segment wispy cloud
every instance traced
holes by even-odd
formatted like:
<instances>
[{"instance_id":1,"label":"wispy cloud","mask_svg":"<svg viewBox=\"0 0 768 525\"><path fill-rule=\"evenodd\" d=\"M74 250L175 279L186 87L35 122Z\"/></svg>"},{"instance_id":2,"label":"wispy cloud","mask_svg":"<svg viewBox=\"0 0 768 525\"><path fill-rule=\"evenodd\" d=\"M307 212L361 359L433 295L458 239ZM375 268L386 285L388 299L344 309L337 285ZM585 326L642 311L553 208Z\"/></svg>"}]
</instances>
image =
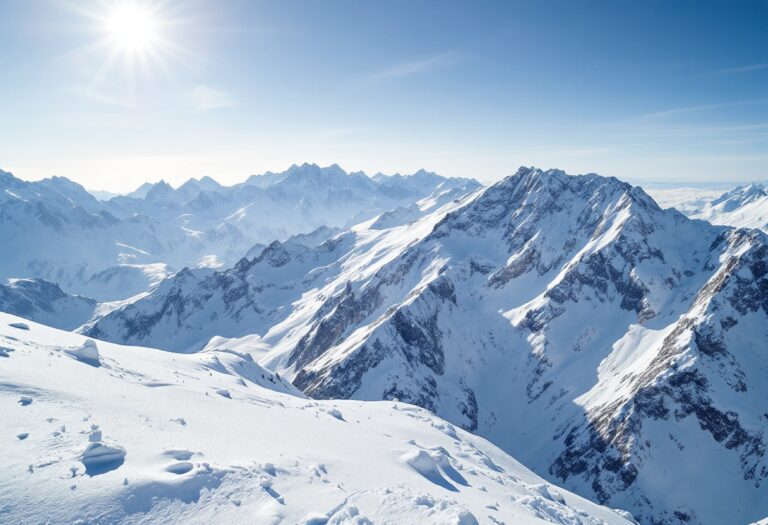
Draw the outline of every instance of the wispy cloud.
<instances>
[{"instance_id":1,"label":"wispy cloud","mask_svg":"<svg viewBox=\"0 0 768 525\"><path fill-rule=\"evenodd\" d=\"M732 107L738 107L767 103L768 101L765 97L760 99L756 99L716 103L703 105L689 106L675 108L649 113L636 117L631 120L649 120L662 118L672 116L698 113L718 109Z\"/></svg>"},{"instance_id":2,"label":"wispy cloud","mask_svg":"<svg viewBox=\"0 0 768 525\"><path fill-rule=\"evenodd\" d=\"M120 93L116 89L111 92L107 90L99 90L96 85L88 88L73 88L70 92L89 101L108 106L112 106L122 108L132 108L136 106L136 102L134 98L129 96L125 93Z\"/></svg>"},{"instance_id":3,"label":"wispy cloud","mask_svg":"<svg viewBox=\"0 0 768 525\"><path fill-rule=\"evenodd\" d=\"M186 93L184 97L195 110L202 111L212 110L237 105L236 100L228 93L205 85L197 85Z\"/></svg>"},{"instance_id":4,"label":"wispy cloud","mask_svg":"<svg viewBox=\"0 0 768 525\"><path fill-rule=\"evenodd\" d=\"M712 72L715 74L733 74L749 72L760 70L768 69L768 63L759 63L745 66L730 68L723 69Z\"/></svg>"},{"instance_id":5,"label":"wispy cloud","mask_svg":"<svg viewBox=\"0 0 768 525\"><path fill-rule=\"evenodd\" d=\"M399 63L380 70L370 75L369 79L376 80L381 80L392 79L416 75L453 66L462 61L464 57L460 52L452 51L416 60Z\"/></svg>"}]
</instances>

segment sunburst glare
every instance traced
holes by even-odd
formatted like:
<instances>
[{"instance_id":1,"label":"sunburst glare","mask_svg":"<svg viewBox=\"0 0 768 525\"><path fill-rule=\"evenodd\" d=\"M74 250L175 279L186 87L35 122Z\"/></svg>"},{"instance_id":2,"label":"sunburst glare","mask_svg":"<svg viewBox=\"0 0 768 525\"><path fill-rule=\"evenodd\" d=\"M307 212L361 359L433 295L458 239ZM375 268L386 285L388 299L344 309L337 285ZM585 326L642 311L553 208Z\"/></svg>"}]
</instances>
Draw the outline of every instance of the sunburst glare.
<instances>
[{"instance_id":1,"label":"sunburst glare","mask_svg":"<svg viewBox=\"0 0 768 525\"><path fill-rule=\"evenodd\" d=\"M189 53L175 42L179 28L188 19L180 19L178 10L164 0L101 0L97 5L86 8L81 3L70 7L91 21L90 27L100 37L87 51L102 56L103 62L96 73L89 91L97 91L100 85L110 82L106 77L112 74L127 75L131 86L140 76L151 75L159 71L168 75L173 71L172 64L179 64L190 70L193 60Z\"/></svg>"},{"instance_id":2,"label":"sunburst glare","mask_svg":"<svg viewBox=\"0 0 768 525\"><path fill-rule=\"evenodd\" d=\"M114 6L107 16L105 26L108 38L117 49L122 52L129 52L146 51L158 45L159 39L157 13L153 12L148 6L135 2L126 2Z\"/></svg>"}]
</instances>

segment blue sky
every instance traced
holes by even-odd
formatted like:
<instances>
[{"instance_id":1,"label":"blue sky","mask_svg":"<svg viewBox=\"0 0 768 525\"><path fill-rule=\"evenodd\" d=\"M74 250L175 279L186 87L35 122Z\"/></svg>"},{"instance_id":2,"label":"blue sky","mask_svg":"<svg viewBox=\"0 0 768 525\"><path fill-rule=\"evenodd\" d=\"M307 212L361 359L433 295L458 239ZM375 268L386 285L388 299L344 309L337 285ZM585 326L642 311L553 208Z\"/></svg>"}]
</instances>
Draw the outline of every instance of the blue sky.
<instances>
[{"instance_id":1,"label":"blue sky","mask_svg":"<svg viewBox=\"0 0 768 525\"><path fill-rule=\"evenodd\" d=\"M350 170L413 172L422 167L453 176L470 176L486 181L502 178L523 164L605 174L633 181L733 182L768 179L768 1L553 1L505 2L395 1L124 0L143 4L154 13L160 44L151 46L151 57L116 50L104 20L121 0L0 0L0 167L28 179L62 174L95 189L130 190L144 181L164 179L176 184L191 176L209 175L231 184L250 175L303 162L337 163Z\"/></svg>"}]
</instances>

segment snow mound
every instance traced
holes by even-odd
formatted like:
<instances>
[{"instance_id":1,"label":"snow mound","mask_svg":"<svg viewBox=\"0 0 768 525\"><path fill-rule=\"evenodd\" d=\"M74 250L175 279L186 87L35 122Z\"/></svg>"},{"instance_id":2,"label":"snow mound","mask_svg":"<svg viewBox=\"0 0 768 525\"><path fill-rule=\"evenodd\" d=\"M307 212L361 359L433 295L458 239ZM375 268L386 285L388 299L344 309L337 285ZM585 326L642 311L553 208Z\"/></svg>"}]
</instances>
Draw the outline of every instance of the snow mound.
<instances>
[{"instance_id":1,"label":"snow mound","mask_svg":"<svg viewBox=\"0 0 768 525\"><path fill-rule=\"evenodd\" d=\"M90 476L98 475L119 468L123 463L126 456L126 451L122 447L116 446L109 446L99 442L91 442L83 452L81 456L81 461L86 469L86 473Z\"/></svg>"},{"instance_id":2,"label":"snow mound","mask_svg":"<svg viewBox=\"0 0 768 525\"><path fill-rule=\"evenodd\" d=\"M81 345L67 352L79 361L96 367L100 366L100 357L97 345L93 339L87 338Z\"/></svg>"}]
</instances>

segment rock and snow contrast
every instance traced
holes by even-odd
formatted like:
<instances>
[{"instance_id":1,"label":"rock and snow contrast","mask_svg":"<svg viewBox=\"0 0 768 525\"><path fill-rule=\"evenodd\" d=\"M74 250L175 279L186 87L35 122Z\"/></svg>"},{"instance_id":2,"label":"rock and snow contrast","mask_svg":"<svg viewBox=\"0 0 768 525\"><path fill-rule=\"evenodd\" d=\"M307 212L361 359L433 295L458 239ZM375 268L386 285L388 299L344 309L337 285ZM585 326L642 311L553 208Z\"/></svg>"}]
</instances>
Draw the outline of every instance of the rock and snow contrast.
<instances>
[{"instance_id":1,"label":"rock and snow contrast","mask_svg":"<svg viewBox=\"0 0 768 525\"><path fill-rule=\"evenodd\" d=\"M40 325L0 313L0 411L3 415L0 486L0 523L288 523L315 524L426 523L468 525L481 523L617 525L635 523L627 513L601 507L543 480L489 442L456 427L418 407L400 402L318 401L308 399L283 378L262 368L248 355L224 348L185 355L138 347L123 347Z\"/></svg>"},{"instance_id":2,"label":"rock and snow contrast","mask_svg":"<svg viewBox=\"0 0 768 525\"><path fill-rule=\"evenodd\" d=\"M98 303L93 299L64 293L58 285L41 279L11 279L5 284L0 284L0 312L11 313L50 326L67 330L74 330L93 318Z\"/></svg>"},{"instance_id":3,"label":"rock and snow contrast","mask_svg":"<svg viewBox=\"0 0 768 525\"><path fill-rule=\"evenodd\" d=\"M405 522L520 523L529 518L558 523L587 523L622 519L608 510L580 505L564 489L610 508L626 509L643 525L753 523L768 515L768 384L768 237L760 228L758 207L768 199L762 186L741 188L716 197L674 196L683 213L661 207L641 189L611 178L526 168L488 188L423 172L408 176L373 176L304 164L225 188L208 179L194 180L176 189L159 182L107 202L118 221L139 217L190 233L219 228L249 234L236 259L214 247L204 250L210 263L173 272L169 260L135 259L121 263L155 275L151 284L129 299L97 305L45 281L15 279L0 289L0 308L30 319L84 333L68 334L9 317L0 361L2 381L21 420L48 401L88 417L74 434L52 425L46 440L63 445L47 455L74 464L72 498L101 512L82 519L93 521L185 521L223 511L222 519L238 519L247 508L256 521L355 523ZM74 202L80 191L59 179L50 179L33 191L47 199L54 189ZM506 455L516 458L548 482L548 497L519 492L518 482L543 486ZM370 455L384 482L352 466ZM96 480L129 480L97 497ZM83 198L82 211L102 216L101 203ZM62 366L54 383L33 373ZM120 414L107 411L128 399L139 401ZM13 427L23 443L40 433ZM48 459L23 460L39 473ZM466 473L498 480L494 489ZM350 445L353 455L333 449L340 441ZM186 459L165 456L167 451L187 450ZM271 464L284 478L264 472L260 464ZM21 361L25 349L44 362ZM316 480L306 465L324 464ZM234 437L240 433L257 446L247 447ZM514 503L503 513L500 493ZM11 199L33 199L17 188ZM193 212L199 196L213 199ZM542 500L561 502L555 514ZM239 194L256 198L249 207Z\"/></svg>"},{"instance_id":4,"label":"rock and snow contrast","mask_svg":"<svg viewBox=\"0 0 768 525\"><path fill-rule=\"evenodd\" d=\"M400 400L420 406L493 442L547 479L597 502L630 511L642 524L749 523L767 515L768 386L763 379L768 369L768 237L758 230L734 229L688 219L676 210L663 210L642 190L612 178L521 168L516 174L488 188L436 204L426 212L395 211L373 218L314 246L291 243L271 243L257 257L245 258L227 271L184 271L145 297L110 313L87 329L91 337L187 352L227 348L252 355L264 366L281 374L310 397L323 399Z\"/></svg>"},{"instance_id":5,"label":"rock and snow contrast","mask_svg":"<svg viewBox=\"0 0 768 525\"><path fill-rule=\"evenodd\" d=\"M321 227L346 227L399 206L407 206L431 196L470 192L480 185L470 179L449 179L423 171L407 176L378 176L374 179L362 173L347 173L336 165L323 168L316 165L291 166L286 172L253 176L241 184L225 188L210 178L192 179L175 189L166 183L147 184L132 194L101 202L79 185L60 176L33 182L24 181L0 170L0 242L13 257L5 257L0 264L0 278L42 278L58 284L65 292L86 295L100 301L124 300L150 289L183 267L218 267L231 265L256 244L286 239L294 234L307 234Z\"/></svg>"},{"instance_id":6,"label":"rock and snow contrast","mask_svg":"<svg viewBox=\"0 0 768 525\"><path fill-rule=\"evenodd\" d=\"M284 242L275 241L261 250L257 257L241 259L233 268L220 271L208 269L184 270L164 282L151 293L112 312L88 327L86 332L93 337L130 344L138 344L181 352L195 351L204 347L213 336L234 337L265 333L272 327L286 321L286 327L295 325L294 314L298 309L310 316L323 299L315 296L333 289L351 279L374 272L410 242L423 237L444 214L472 198L472 194L458 199L428 199L421 201L418 216L424 215L424 220L407 222L399 227L386 229L377 226L390 211L319 244L302 245L300 236ZM314 290L312 297L305 295L308 290ZM307 307L295 305L299 300Z\"/></svg>"}]
</instances>

